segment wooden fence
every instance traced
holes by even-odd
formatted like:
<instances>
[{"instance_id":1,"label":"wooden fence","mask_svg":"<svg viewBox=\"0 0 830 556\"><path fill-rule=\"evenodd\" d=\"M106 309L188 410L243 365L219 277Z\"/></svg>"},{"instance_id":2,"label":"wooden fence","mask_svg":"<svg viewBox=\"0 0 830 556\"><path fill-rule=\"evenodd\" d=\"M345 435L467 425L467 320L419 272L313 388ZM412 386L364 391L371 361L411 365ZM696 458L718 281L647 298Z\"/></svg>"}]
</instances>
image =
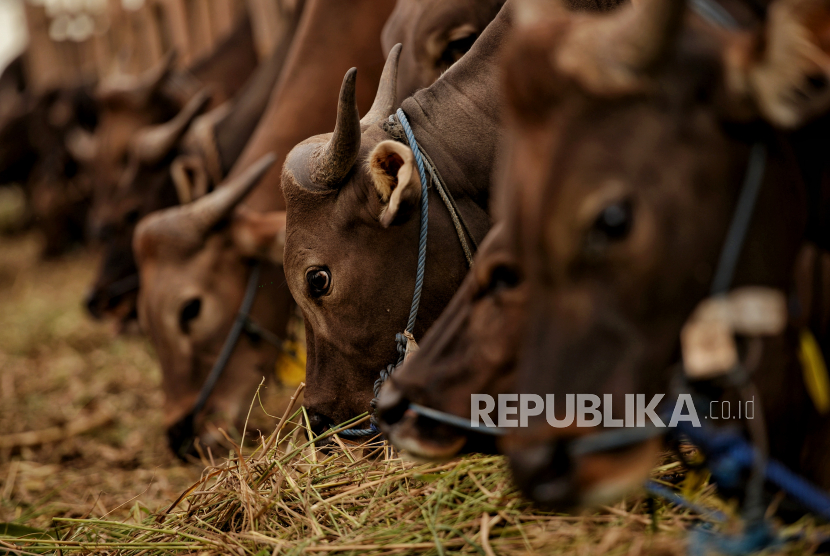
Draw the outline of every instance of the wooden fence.
<instances>
[{"instance_id":1,"label":"wooden fence","mask_svg":"<svg viewBox=\"0 0 830 556\"><path fill-rule=\"evenodd\" d=\"M178 64L183 67L209 53L217 42L223 39L246 10L250 14L259 57L265 57L274 45L274 33L279 24L279 14L283 4L293 0L120 0L76 1L77 6L65 7L71 3L63 1L61 9L46 6L42 1L24 0L29 36L29 44L24 54L28 82L36 90L75 83L80 79L95 80L116 73L138 74L150 67L173 47L179 52Z\"/></svg>"}]
</instances>

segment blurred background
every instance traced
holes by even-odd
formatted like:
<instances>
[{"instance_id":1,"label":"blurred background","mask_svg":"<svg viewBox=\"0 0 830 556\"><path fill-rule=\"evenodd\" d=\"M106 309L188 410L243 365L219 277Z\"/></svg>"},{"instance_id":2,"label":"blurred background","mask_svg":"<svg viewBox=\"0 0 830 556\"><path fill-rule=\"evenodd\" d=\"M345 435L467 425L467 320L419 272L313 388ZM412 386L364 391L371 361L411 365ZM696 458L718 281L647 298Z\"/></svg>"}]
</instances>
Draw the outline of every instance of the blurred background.
<instances>
[{"instance_id":1,"label":"blurred background","mask_svg":"<svg viewBox=\"0 0 830 556\"><path fill-rule=\"evenodd\" d=\"M96 275L100 253L71 237L70 224L49 227L50 207L41 215L32 204L25 179L3 176L0 185L0 522L19 522L48 527L53 516L123 519L165 506L199 477L200 467L182 463L168 451L162 418L161 372L149 341L137 334L123 334L110 323L92 319L81 301ZM277 2L265 0L0 0L0 122L6 124L21 113L28 118L46 98L50 125L60 118L58 91L88 90L112 76L137 76L158 64L166 52L176 50L176 68L185 68L211 53L233 30L245 13L250 15L255 46L260 59L273 49ZM51 186L59 195L78 187L78 180L52 180ZM22 144L35 128L27 124L16 141ZM73 125L48 128L63 135ZM81 200L89 208L88 192Z\"/></svg>"}]
</instances>

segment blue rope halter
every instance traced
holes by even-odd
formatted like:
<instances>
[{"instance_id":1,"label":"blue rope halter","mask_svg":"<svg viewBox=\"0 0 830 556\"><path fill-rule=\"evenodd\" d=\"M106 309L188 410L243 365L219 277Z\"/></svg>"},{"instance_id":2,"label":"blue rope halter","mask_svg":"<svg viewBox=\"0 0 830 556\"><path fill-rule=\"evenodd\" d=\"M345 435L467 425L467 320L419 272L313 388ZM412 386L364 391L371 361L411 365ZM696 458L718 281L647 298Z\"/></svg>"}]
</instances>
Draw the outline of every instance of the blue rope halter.
<instances>
[{"instance_id":1,"label":"blue rope halter","mask_svg":"<svg viewBox=\"0 0 830 556\"><path fill-rule=\"evenodd\" d=\"M423 286L425 270L428 224L428 188L425 168L421 152L413 131L404 112L398 107L396 115L403 129L417 165L421 184L421 211L418 259L414 292L409 316L405 332L412 335L419 308ZM395 339L399 356L396 364L391 364L380 371L380 375L374 384L374 398L371 403L371 408L375 409L381 387L398 366L402 364L405 353L407 341L403 334L397 333ZM380 433L373 414L369 428L361 429L346 429L338 433L342 436L353 437L373 436Z\"/></svg>"}]
</instances>

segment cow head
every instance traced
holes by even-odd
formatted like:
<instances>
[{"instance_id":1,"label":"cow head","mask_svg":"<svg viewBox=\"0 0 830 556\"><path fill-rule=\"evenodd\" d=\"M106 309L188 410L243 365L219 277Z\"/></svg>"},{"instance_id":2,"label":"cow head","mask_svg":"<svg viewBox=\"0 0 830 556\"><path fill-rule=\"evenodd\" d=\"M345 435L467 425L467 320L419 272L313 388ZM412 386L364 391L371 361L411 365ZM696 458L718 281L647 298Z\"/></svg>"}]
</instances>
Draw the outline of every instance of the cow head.
<instances>
[{"instance_id":1,"label":"cow head","mask_svg":"<svg viewBox=\"0 0 830 556\"><path fill-rule=\"evenodd\" d=\"M395 108L395 75L400 46L390 52L373 107L361 121L355 103L355 69L347 72L340 94L335 133L313 137L296 146L289 154L284 165L282 181L287 210L285 270L289 289L303 312L306 324L307 357L305 402L315 430L321 430L368 410L373 395L372 386L380 371L398 358L394 336L406 326L414 289L419 231L420 184L411 149L391 139L381 126ZM461 248L440 249L436 240L429 244L428 265L415 332L419 338L450 298L460 280L465 265ZM451 222L434 215L429 228L446 241L455 238Z\"/></svg>"},{"instance_id":2,"label":"cow head","mask_svg":"<svg viewBox=\"0 0 830 556\"><path fill-rule=\"evenodd\" d=\"M276 264L281 263L284 227L284 213L263 214L238 206L273 162L273 155L268 155L231 181L193 202L155 212L140 221L135 231L134 248L141 284L138 302L139 323L153 341L162 366L165 401L165 417L172 449L177 453L189 439L181 436L180 421L189 414L237 316L253 264L257 261L264 265L250 317L264 329L281 336L291 312L280 293L281 275ZM242 418L262 377L273 377L277 351L258 335L246 331L236 344L225 370L204 409L195 419L195 431L203 445L216 447L221 435L217 429L240 428Z\"/></svg>"},{"instance_id":3,"label":"cow head","mask_svg":"<svg viewBox=\"0 0 830 556\"><path fill-rule=\"evenodd\" d=\"M500 223L491 230L477 252L474 265L451 302L420 343L420 350L384 384L378 405L378 416L382 427L393 444L420 459L445 459L454 456L460 450L495 451L492 437L477 435L441 424L406 409L412 402L464 418L470 418L472 393L493 395L514 390L516 358L524 331L524 322L527 298L516 255L504 224Z\"/></svg>"},{"instance_id":4,"label":"cow head","mask_svg":"<svg viewBox=\"0 0 830 556\"><path fill-rule=\"evenodd\" d=\"M211 98L205 90L193 97L176 117L165 123L147 127L137 132L128 145L128 164L119 181L118 186L106 195L106 200L99 208L97 216L99 224L99 240L104 251L98 275L86 299L86 306L95 318L110 316L122 324L136 317L135 304L138 288L137 270L132 250L132 240L135 227L139 220L151 212L177 204L177 194L170 172L173 161L180 152L179 142L193 120L204 110Z\"/></svg>"},{"instance_id":5,"label":"cow head","mask_svg":"<svg viewBox=\"0 0 830 556\"><path fill-rule=\"evenodd\" d=\"M522 26L506 56L505 87L512 138L507 173L519 191L512 221L522 248L521 267L528 285L529 304L516 388L530 394L613 394L615 417L622 417L623 393L668 393L671 365L677 360L680 329L708 290L745 175L752 145L761 140L768 148L765 178L735 279L735 285L750 283L787 289L806 220L803 186L773 126L796 126L828 108L828 57L820 47L828 21L827 2L781 0L771 8L766 29L755 33L721 29L688 14L679 0L655 0L605 16L565 14L539 2L524 2L517 18ZM605 501L641 484L656 457L660 442L642 443L613 454L573 457L569 448L574 438L598 431L590 428L552 428L542 415L505 441L518 484L537 502L557 506ZM560 402L555 413L561 418L565 404Z\"/></svg>"},{"instance_id":6,"label":"cow head","mask_svg":"<svg viewBox=\"0 0 830 556\"><path fill-rule=\"evenodd\" d=\"M389 52L395 44L403 44L397 87L397 98L402 100L410 96L418 89L427 87L470 49L477 38L498 13L505 0L398 0L394 10L384 27L381 37L384 51Z\"/></svg>"}]
</instances>

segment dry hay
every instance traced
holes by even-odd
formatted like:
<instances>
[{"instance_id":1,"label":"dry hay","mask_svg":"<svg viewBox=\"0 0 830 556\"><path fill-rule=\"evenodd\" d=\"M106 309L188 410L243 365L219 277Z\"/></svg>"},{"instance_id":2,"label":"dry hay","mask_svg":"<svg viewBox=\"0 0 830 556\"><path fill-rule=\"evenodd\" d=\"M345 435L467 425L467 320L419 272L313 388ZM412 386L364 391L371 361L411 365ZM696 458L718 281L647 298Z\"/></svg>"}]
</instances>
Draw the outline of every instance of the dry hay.
<instances>
[{"instance_id":1,"label":"dry hay","mask_svg":"<svg viewBox=\"0 0 830 556\"><path fill-rule=\"evenodd\" d=\"M442 464L419 464L399 458L386 443L377 441L359 445L340 439L332 430L316 439L309 430L304 410L289 407L274 432L247 450L237 445L222 464L206 466L201 479L185 491L169 508L144 519L121 522L90 519L56 519L52 537L13 539L19 549L31 553L60 549L64 553L142 555L176 552L205 555L232 554L248 555L291 554L512 554L636 554L675 555L687 553L687 529L709 519L638 494L617 505L581 515L563 515L535 510L515 491L503 456L472 455ZM732 514L734 508L718 499L706 481L688 477L680 486L699 506ZM653 472L656 479L672 487L685 476L678 462L668 461ZM809 539L782 547L777 553L806 554L814 548ZM806 519L789 529L811 534L815 524ZM366 420L365 416L342 425L341 429Z\"/></svg>"},{"instance_id":2,"label":"dry hay","mask_svg":"<svg viewBox=\"0 0 830 556\"><path fill-rule=\"evenodd\" d=\"M451 463L420 465L401 460L382 446L357 446L337 440L335 446L317 450L306 438L301 410L296 411L255 449L233 450L227 460L206 467L200 480L197 467L182 465L169 455L164 440L157 364L146 342L137 337L116 337L84 315L79 300L94 271L94 257L79 252L60 262L37 262L38 245L32 236L0 240L0 438L15 445L0 448L0 522L15 523L9 529L0 524L0 541L10 552L77 554L330 554L508 554L536 552L562 554L686 554L686 532L700 517L658 501L651 516L648 498L639 495L598 512L578 516L554 515L534 509L515 492L503 457L474 455ZM686 478L682 484L686 494L703 506L731 511L704 481ZM654 473L669 484L680 484L683 469L669 460ZM48 435L22 442L33 430L39 435L54 428L77 428L75 435L52 443ZM788 545L782 553L809 554L809 542ZM811 532L813 525L807 519L791 529Z\"/></svg>"}]
</instances>

